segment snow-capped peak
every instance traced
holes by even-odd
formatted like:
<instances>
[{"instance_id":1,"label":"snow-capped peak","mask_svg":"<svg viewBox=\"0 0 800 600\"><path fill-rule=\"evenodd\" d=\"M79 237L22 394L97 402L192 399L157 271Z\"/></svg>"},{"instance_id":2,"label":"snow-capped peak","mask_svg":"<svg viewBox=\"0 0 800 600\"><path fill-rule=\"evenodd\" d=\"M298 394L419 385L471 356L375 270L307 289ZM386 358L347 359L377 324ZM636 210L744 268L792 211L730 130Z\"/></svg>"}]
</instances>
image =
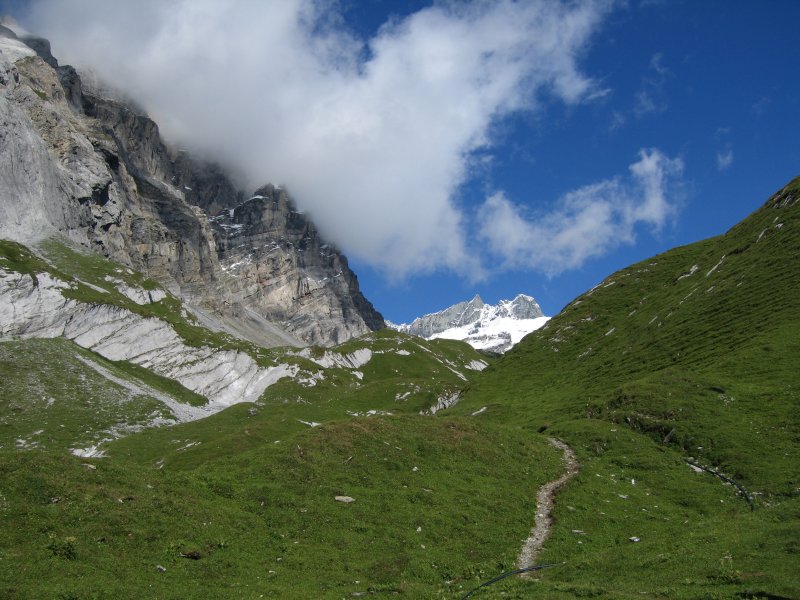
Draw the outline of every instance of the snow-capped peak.
<instances>
[{"instance_id":1,"label":"snow-capped peak","mask_svg":"<svg viewBox=\"0 0 800 600\"><path fill-rule=\"evenodd\" d=\"M446 309L415 319L411 324L391 325L395 329L429 339L440 338L464 340L477 349L504 352L520 341L527 334L543 326L550 318L544 316L537 302L531 295L519 294L512 300L501 300L495 305L487 304L477 295L469 301L461 302Z\"/></svg>"}]
</instances>

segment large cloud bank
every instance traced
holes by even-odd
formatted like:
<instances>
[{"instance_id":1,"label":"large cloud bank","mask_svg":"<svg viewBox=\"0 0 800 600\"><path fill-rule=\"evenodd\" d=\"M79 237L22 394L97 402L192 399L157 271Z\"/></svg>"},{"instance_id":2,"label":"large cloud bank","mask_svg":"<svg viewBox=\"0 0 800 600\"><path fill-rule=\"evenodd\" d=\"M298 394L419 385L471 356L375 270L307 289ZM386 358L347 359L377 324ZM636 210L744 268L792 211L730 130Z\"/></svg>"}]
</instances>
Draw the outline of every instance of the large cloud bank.
<instances>
[{"instance_id":1,"label":"large cloud bank","mask_svg":"<svg viewBox=\"0 0 800 600\"><path fill-rule=\"evenodd\" d=\"M534 268L556 273L608 248L610 239L598 240L593 250L569 245L588 243L581 236L564 233L564 218L575 222L565 230L577 233L578 220L588 217L582 198L593 190L584 189L567 198L568 207L533 227L505 197L493 196L478 214L489 227L484 229L474 212L459 204L457 190L469 177L476 151L492 152L492 125L517 110L534 111L544 95L573 105L597 92L594 82L580 72L575 63L609 9L608 2L501 1L442 3L387 23L368 41L355 36L338 15L335 3L306 0L262 1L252 0L139 0L135 2L100 0L34 0L29 20L31 28L50 38L61 61L91 68L102 78L127 91L149 111L169 140L239 168L252 188L266 182L285 184L326 235L349 253L397 278L444 268L477 278L492 268L486 256L500 255L505 266L525 256ZM627 223L653 218L636 216L637 211L661 210L649 192L637 210L634 197L624 197L627 215L612 217ZM613 204L614 181L599 184L606 204ZM539 254L549 240L560 249ZM651 153L641 160L662 160Z\"/></svg>"}]
</instances>

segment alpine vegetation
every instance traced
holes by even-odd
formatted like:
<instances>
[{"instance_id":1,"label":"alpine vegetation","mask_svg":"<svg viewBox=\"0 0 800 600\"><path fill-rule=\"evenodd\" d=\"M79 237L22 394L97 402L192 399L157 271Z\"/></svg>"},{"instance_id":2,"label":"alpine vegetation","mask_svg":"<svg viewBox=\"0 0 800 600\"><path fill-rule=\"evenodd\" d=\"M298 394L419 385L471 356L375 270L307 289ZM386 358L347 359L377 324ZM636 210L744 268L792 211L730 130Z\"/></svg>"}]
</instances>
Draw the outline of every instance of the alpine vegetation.
<instances>
[{"instance_id":1,"label":"alpine vegetation","mask_svg":"<svg viewBox=\"0 0 800 600\"><path fill-rule=\"evenodd\" d=\"M466 252L470 235L499 257L502 269L570 270L634 240L642 225L664 234L676 212L685 161L653 149L641 152L628 175L577 188L561 206L535 217L498 192L469 216L484 220L482 234L452 200L490 142L498 117L526 107L534 117L545 92L570 108L611 94L577 68L580 52L613 3L471 2L439 4L388 23L364 47L330 15L328 3L144 2L134 8L103 2L65 5L39 0L32 5L42 23L59 21L82 41L71 46L82 58L107 48L100 74L60 64L47 41L4 19L0 34L0 590L2 598L334 598L388 595L410 598L796 598L800 596L800 293L800 178L792 180L728 232L658 253L610 273L550 318L528 294L490 306L480 296L391 328L368 298L341 247L398 276L446 266L487 282L482 253ZM656 112L670 72L656 56L647 66L661 78L646 82L634 106L639 119ZM271 65L238 104L228 77L243 67L230 54L246 65ZM243 22L266 52L253 56L219 32ZM254 110L269 112L287 131L273 137L248 127ZM146 109L160 117L169 141L143 107L106 80L144 86ZM158 95L165 76L179 77L186 96ZM234 118L221 138L208 114ZM404 108L420 112L417 120L401 118ZM274 173L288 173L291 190Z\"/></svg>"}]
</instances>

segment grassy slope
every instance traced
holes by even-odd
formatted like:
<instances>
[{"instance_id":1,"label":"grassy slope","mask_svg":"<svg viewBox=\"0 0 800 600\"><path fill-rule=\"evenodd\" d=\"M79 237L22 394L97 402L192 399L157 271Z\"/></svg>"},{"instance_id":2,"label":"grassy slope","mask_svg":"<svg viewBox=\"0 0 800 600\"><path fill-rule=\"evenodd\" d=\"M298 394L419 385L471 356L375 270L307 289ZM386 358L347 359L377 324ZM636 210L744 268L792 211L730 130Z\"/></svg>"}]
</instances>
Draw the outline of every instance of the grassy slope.
<instances>
[{"instance_id":1,"label":"grassy slope","mask_svg":"<svg viewBox=\"0 0 800 600\"><path fill-rule=\"evenodd\" d=\"M564 567L545 573L533 589L542 597L640 597L640 593L669 598L800 597L800 419L800 294L800 192L797 179L749 218L722 236L667 252L614 274L570 305L544 329L533 334L489 370L452 412L461 415L487 404L486 419L498 423L513 423L562 438L574 446L584 464L581 474L562 495L557 508L558 527L541 561L566 561ZM694 472L684 463L689 456L732 477L756 495L755 510L718 479ZM524 583L510 582L506 587L511 595L532 593Z\"/></svg>"},{"instance_id":2,"label":"grassy slope","mask_svg":"<svg viewBox=\"0 0 800 600\"><path fill-rule=\"evenodd\" d=\"M368 345L374 353L360 380L350 369L327 370L313 388L287 381L269 388L258 406L239 405L203 421L143 432L108 445L109 458L90 461L38 451L0 452L0 528L7 533L0 545L0 587L9 597L264 597L345 597L353 592L402 593L408 597L454 597L510 567L532 523L534 490L560 472L559 455L544 442L550 434L572 443L584 466L560 499L556 507L557 527L539 562L565 562L531 582L511 578L481 592L479 597L542 598L607 597L718 598L799 596L798 426L796 361L800 302L797 298L798 206L765 207L727 235L666 253L616 274L577 301L476 380L462 365L471 360L470 350L457 343L426 344L387 331L343 346L342 354ZM465 385L446 362L469 377L471 388L459 405L432 418L417 415L439 395ZM729 486L684 464L689 455L732 476L757 495L755 511ZM351 416L370 410L391 411L394 416ZM333 501L339 493L357 498L351 505ZM297 362L313 372L314 364L297 357ZM298 420L323 422L311 429Z\"/></svg>"},{"instance_id":3,"label":"grassy slope","mask_svg":"<svg viewBox=\"0 0 800 600\"><path fill-rule=\"evenodd\" d=\"M340 356L369 348L372 359L356 369L324 368L287 350L248 349L265 361L288 360L306 371L296 380L284 380L269 388L257 404L237 405L202 421L144 431L104 445L108 459L82 459L65 454L64 449L96 442L106 429L121 422L138 422L159 408L157 401L110 382L78 359L90 359L122 380L143 383L188 402L187 391L128 363L111 363L64 340L19 340L0 343L0 374L4 388L0 436L0 595L16 598L219 597L340 597L354 591L401 591L412 597L453 596L512 566L519 542L530 526L536 488L559 472L559 455L543 442L514 429L466 419L420 417L442 395L451 395L477 376L465 366L483 358L465 343L443 340L429 342L385 330L326 351ZM15 244L3 243L4 267L31 273L48 272L75 283L76 300L117 304L188 327L174 298L141 308L120 295L106 277L123 278L129 285L148 285L136 274L58 243L45 246L46 262ZM342 504L333 500L338 493L356 497L356 503ZM26 439L26 449L15 449L17 439ZM312 356L320 360L327 352L316 348ZM300 421L323 423L313 429ZM212 339L203 332L196 340Z\"/></svg>"},{"instance_id":4,"label":"grassy slope","mask_svg":"<svg viewBox=\"0 0 800 600\"><path fill-rule=\"evenodd\" d=\"M67 597L87 598L150 597L170 598L231 597L339 598L355 591L405 591L410 597L453 596L448 590L468 588L498 572L510 569L529 523L509 517L532 514L535 489L559 470L557 457L540 441L471 420L427 419L412 416L341 421L281 438L280 444L262 436L269 420L250 426L250 434L262 442L234 448L222 439L214 457L184 449L185 462L160 468L115 456L108 459L88 460L42 452L0 452L0 473L3 483L0 525L5 534L0 540L0 588L5 595L18 598ZM350 505L334 501L336 494L356 498ZM194 437L184 425L178 436ZM199 552L198 561L180 556Z\"/></svg>"},{"instance_id":5,"label":"grassy slope","mask_svg":"<svg viewBox=\"0 0 800 600\"><path fill-rule=\"evenodd\" d=\"M170 465L181 468L194 466L269 444L291 444L290 440L309 431L310 427L302 422L337 426L354 420L358 422L390 420L394 417L418 416L418 412L431 406L439 395L447 394L468 384L445 365L447 361L456 366L477 360L479 356L472 348L461 342L429 342L396 332L385 330L349 342L328 351L346 355L360 348L370 348L373 353L372 358L357 370L363 377L357 377L351 369L324 369L309 362L302 363L308 370L323 375L312 387L302 382L303 378L282 380L267 389L257 404L238 405L203 420L175 427L148 431L110 444L107 449L112 457L125 457L146 464ZM474 381L476 374L468 369L458 367L458 372ZM175 452L175 446L194 443L186 452ZM408 422L431 420L427 417ZM368 411L380 411L369 416Z\"/></svg>"},{"instance_id":6,"label":"grassy slope","mask_svg":"<svg viewBox=\"0 0 800 600\"><path fill-rule=\"evenodd\" d=\"M156 418L171 418L171 412L149 391L153 389L178 401L196 405L204 403L206 399L173 382L127 362L113 363L64 339L39 339L0 342L0 387L3 391L0 403L0 448L29 447L51 450L92 447L110 436L115 437L136 428L146 426ZM119 380L131 384L130 389L108 379L83 361L91 361Z\"/></svg>"}]
</instances>

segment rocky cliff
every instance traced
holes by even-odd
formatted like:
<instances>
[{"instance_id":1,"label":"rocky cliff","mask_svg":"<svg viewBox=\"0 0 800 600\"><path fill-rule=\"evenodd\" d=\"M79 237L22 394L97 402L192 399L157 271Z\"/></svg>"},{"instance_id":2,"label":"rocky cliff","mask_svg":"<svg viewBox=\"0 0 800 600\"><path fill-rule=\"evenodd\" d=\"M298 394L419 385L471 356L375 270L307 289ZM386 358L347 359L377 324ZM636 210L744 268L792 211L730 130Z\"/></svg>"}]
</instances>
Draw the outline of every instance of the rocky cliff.
<instances>
[{"instance_id":1,"label":"rocky cliff","mask_svg":"<svg viewBox=\"0 0 800 600\"><path fill-rule=\"evenodd\" d=\"M131 103L110 94L94 82L85 82L72 67L58 65L46 41L3 26L0 35L0 237L32 244L57 234L155 278L190 305L207 326L223 329L264 345L334 344L384 326L382 317L363 296L345 257L322 239L309 219L298 213L285 190L268 186L253 195L239 188L222 167L199 160L163 141L156 124Z\"/></svg>"},{"instance_id":2,"label":"rocky cliff","mask_svg":"<svg viewBox=\"0 0 800 600\"><path fill-rule=\"evenodd\" d=\"M340 343L353 336L352 323L359 321L374 331L384 326L383 320L359 291L357 280L348 266L347 259L332 245L321 238L314 224L297 209L285 190L266 185L248 199L233 208L224 210L210 219L215 234L219 259L233 301L251 307L272 321L283 323L289 330L309 342L317 344Z\"/></svg>"}]
</instances>

